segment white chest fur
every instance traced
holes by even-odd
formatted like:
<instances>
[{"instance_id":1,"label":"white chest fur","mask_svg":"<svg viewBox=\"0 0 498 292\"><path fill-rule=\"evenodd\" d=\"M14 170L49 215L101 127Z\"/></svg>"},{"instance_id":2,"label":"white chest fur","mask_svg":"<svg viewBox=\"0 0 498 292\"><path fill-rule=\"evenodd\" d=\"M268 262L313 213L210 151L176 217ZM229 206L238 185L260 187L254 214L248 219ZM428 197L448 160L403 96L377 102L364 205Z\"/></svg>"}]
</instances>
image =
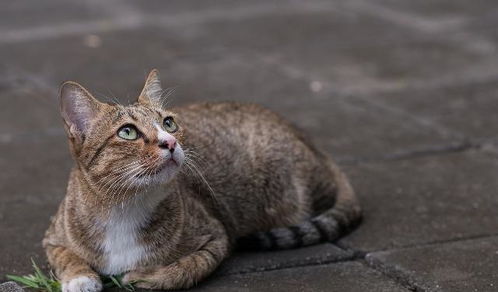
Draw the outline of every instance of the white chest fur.
<instances>
[{"instance_id":1,"label":"white chest fur","mask_svg":"<svg viewBox=\"0 0 498 292\"><path fill-rule=\"evenodd\" d=\"M138 264L147 258L147 246L143 244L140 233L143 228L148 222L154 210L164 195L151 193L138 195L143 198L121 206L116 206L112 209L109 217L105 224L105 233L102 245L104 253L104 265L100 272L109 275L117 275L136 268Z\"/></svg>"}]
</instances>

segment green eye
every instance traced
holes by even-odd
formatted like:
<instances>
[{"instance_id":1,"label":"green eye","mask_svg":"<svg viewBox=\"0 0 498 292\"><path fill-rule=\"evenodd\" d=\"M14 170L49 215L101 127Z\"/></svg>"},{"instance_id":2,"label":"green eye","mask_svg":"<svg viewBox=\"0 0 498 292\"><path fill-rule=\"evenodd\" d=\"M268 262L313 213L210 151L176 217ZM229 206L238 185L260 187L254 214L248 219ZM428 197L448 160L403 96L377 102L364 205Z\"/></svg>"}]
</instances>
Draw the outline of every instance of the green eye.
<instances>
[{"instance_id":1,"label":"green eye","mask_svg":"<svg viewBox=\"0 0 498 292\"><path fill-rule=\"evenodd\" d=\"M173 119L172 117L166 117L163 122L163 126L166 131L170 133L173 133L177 131L178 129L178 127L176 123Z\"/></svg>"},{"instance_id":2,"label":"green eye","mask_svg":"<svg viewBox=\"0 0 498 292\"><path fill-rule=\"evenodd\" d=\"M120 128L117 133L119 137L128 140L134 140L138 138L138 133L137 129L133 126L132 125L128 125Z\"/></svg>"}]
</instances>

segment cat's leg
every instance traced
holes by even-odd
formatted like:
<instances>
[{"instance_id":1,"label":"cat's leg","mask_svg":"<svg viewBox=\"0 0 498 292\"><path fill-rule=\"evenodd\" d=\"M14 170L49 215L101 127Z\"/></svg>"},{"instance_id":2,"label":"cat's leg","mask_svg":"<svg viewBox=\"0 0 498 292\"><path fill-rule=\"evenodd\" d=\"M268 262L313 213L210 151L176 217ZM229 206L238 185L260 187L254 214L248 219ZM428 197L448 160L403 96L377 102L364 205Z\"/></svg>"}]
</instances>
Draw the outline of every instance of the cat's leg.
<instances>
[{"instance_id":1,"label":"cat's leg","mask_svg":"<svg viewBox=\"0 0 498 292\"><path fill-rule=\"evenodd\" d=\"M57 275L61 281L62 285L62 292L97 292L102 290L102 283L97 273L82 259L66 248L61 246L47 246L46 251L50 265L54 268Z\"/></svg>"},{"instance_id":2,"label":"cat's leg","mask_svg":"<svg viewBox=\"0 0 498 292\"><path fill-rule=\"evenodd\" d=\"M224 235L210 240L206 244L196 251L179 259L175 262L166 266L157 266L141 268L127 273L123 278L123 283L136 283L133 285L140 288L155 289L185 289L191 287L212 273L221 262L228 256L229 250L229 242L227 237Z\"/></svg>"}]
</instances>

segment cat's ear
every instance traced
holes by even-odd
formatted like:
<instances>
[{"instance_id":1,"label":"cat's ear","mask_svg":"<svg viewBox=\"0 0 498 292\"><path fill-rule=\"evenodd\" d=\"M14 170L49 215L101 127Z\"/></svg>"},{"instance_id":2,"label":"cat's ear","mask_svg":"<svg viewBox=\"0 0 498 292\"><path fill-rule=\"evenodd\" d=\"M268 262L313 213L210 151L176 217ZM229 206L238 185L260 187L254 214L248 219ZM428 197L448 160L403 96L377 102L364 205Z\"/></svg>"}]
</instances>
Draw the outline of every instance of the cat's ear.
<instances>
[{"instance_id":1,"label":"cat's ear","mask_svg":"<svg viewBox=\"0 0 498 292\"><path fill-rule=\"evenodd\" d=\"M153 69L149 74L146 80L145 84L141 93L137 101L142 104L147 104L157 106L161 106L161 101L162 89L159 77L159 72L157 69Z\"/></svg>"},{"instance_id":2,"label":"cat's ear","mask_svg":"<svg viewBox=\"0 0 498 292\"><path fill-rule=\"evenodd\" d=\"M98 101L84 88L79 83L68 81L62 84L60 91L60 108L61 114L66 126L66 129L71 138L75 138L81 141L87 132L91 123L102 109L104 104Z\"/></svg>"}]
</instances>

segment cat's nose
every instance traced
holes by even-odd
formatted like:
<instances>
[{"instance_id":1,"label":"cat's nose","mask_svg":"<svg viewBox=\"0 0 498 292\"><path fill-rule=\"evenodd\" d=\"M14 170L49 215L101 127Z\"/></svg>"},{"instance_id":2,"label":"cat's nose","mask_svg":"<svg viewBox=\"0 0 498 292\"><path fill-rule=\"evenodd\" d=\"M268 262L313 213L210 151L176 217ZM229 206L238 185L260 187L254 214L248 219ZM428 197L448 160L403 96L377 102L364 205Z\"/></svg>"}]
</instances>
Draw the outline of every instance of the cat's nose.
<instances>
[{"instance_id":1,"label":"cat's nose","mask_svg":"<svg viewBox=\"0 0 498 292\"><path fill-rule=\"evenodd\" d=\"M175 149L176 145L176 140L173 136L172 138L163 140L159 142L159 147L163 149L169 149L170 152L173 153Z\"/></svg>"}]
</instances>

